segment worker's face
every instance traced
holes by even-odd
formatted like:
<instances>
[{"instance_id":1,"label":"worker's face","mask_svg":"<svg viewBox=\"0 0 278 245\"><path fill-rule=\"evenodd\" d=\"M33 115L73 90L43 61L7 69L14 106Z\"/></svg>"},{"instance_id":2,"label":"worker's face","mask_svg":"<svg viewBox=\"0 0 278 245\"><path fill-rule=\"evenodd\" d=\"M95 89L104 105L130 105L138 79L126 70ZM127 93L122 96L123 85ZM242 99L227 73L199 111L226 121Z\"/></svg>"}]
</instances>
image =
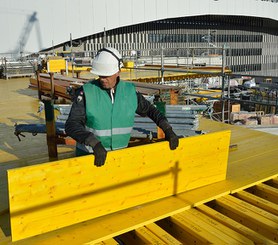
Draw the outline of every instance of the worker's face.
<instances>
[{"instance_id":1,"label":"worker's face","mask_svg":"<svg viewBox=\"0 0 278 245\"><path fill-rule=\"evenodd\" d=\"M111 76L99 76L99 80L101 85L104 89L110 89L114 88L117 82L117 77L119 76L119 72L117 72L117 73Z\"/></svg>"}]
</instances>

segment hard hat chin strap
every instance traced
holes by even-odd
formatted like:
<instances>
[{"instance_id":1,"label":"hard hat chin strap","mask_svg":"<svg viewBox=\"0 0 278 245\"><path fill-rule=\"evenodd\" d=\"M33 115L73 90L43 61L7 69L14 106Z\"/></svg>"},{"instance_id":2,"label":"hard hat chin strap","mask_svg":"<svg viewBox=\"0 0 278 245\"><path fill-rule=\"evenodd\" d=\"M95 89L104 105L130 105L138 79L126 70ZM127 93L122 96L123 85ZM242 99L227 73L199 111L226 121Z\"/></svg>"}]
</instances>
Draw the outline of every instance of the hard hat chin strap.
<instances>
[{"instance_id":1,"label":"hard hat chin strap","mask_svg":"<svg viewBox=\"0 0 278 245\"><path fill-rule=\"evenodd\" d=\"M97 54L97 55L104 51L109 53L113 55L118 61L119 71L121 67L121 62L122 64L123 60L117 56L111 51L109 49L103 48L104 49L100 49Z\"/></svg>"}]
</instances>

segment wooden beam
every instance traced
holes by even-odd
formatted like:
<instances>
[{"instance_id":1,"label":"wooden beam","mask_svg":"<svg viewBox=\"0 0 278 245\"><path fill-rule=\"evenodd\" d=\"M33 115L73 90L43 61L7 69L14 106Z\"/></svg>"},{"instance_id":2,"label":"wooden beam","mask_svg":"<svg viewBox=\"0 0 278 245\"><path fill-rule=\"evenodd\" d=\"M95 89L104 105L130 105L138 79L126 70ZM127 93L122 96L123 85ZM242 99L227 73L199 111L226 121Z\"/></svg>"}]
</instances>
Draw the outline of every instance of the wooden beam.
<instances>
[{"instance_id":1,"label":"wooden beam","mask_svg":"<svg viewBox=\"0 0 278 245\"><path fill-rule=\"evenodd\" d=\"M207 215L194 208L191 209L181 213L188 216L193 215L195 220L196 217L199 225L201 225L210 232L214 234L218 234L218 236L225 240L228 244L253 244L253 241L245 237L236 231L235 231L228 227L213 219Z\"/></svg>"},{"instance_id":2,"label":"wooden beam","mask_svg":"<svg viewBox=\"0 0 278 245\"><path fill-rule=\"evenodd\" d=\"M220 198L216 200L217 208L215 209L224 214L238 222L239 222L248 227L256 231L269 239L273 241L277 241L278 239L277 228L278 230L278 224L275 222L261 215L254 212L253 211L226 198L227 196Z\"/></svg>"},{"instance_id":3,"label":"wooden beam","mask_svg":"<svg viewBox=\"0 0 278 245\"><path fill-rule=\"evenodd\" d=\"M119 243L115 240L112 238L98 243L93 244L95 245L119 245Z\"/></svg>"},{"instance_id":4,"label":"wooden beam","mask_svg":"<svg viewBox=\"0 0 278 245\"><path fill-rule=\"evenodd\" d=\"M108 153L106 164L102 167L93 166L94 159L93 155L68 159L16 169L8 170L9 197L11 220L12 237L14 241L98 217L114 212L176 194L225 179L230 139L230 130L180 139L180 146L174 151L169 150L169 142L162 142L115 151Z\"/></svg>"},{"instance_id":5,"label":"wooden beam","mask_svg":"<svg viewBox=\"0 0 278 245\"><path fill-rule=\"evenodd\" d=\"M141 227L135 230L135 234L139 239L143 241L143 244L155 244L166 245L167 243L165 242L158 236L145 227Z\"/></svg>"},{"instance_id":6,"label":"wooden beam","mask_svg":"<svg viewBox=\"0 0 278 245\"><path fill-rule=\"evenodd\" d=\"M231 195L226 195L225 198L230 201L231 201L239 206L241 206L255 213L260 215L265 218L275 222L278 224L278 216L275 215L269 212L264 210L264 209L256 207L257 206L252 205L247 202L237 198Z\"/></svg>"},{"instance_id":7,"label":"wooden beam","mask_svg":"<svg viewBox=\"0 0 278 245\"><path fill-rule=\"evenodd\" d=\"M202 212L216 220L224 225L241 234L245 237L251 240L256 244L273 244L273 241L272 241L264 236L263 236L257 232L256 232L249 228L221 213L203 204L204 205L197 206L196 209Z\"/></svg>"},{"instance_id":8,"label":"wooden beam","mask_svg":"<svg viewBox=\"0 0 278 245\"><path fill-rule=\"evenodd\" d=\"M182 245L182 243L175 238L170 234L168 233L156 224L154 223L150 223L152 224L146 225L146 228L162 240L165 244L178 245Z\"/></svg>"},{"instance_id":9,"label":"wooden beam","mask_svg":"<svg viewBox=\"0 0 278 245\"><path fill-rule=\"evenodd\" d=\"M251 189L246 189L249 190L247 191L262 198L274 203L278 205L278 190L275 188L266 184L262 183L258 183L257 185L250 188Z\"/></svg>"},{"instance_id":10,"label":"wooden beam","mask_svg":"<svg viewBox=\"0 0 278 245\"><path fill-rule=\"evenodd\" d=\"M198 220L192 216L190 216L190 220L187 215L176 214L176 215L171 216L170 220L178 226L179 226L181 230L182 230L189 235L186 235L192 238L190 239L196 239L193 241L198 241L196 244L222 244L226 243L219 237L217 235L210 232L206 229L200 225ZM195 243L189 243L191 244L195 244Z\"/></svg>"},{"instance_id":11,"label":"wooden beam","mask_svg":"<svg viewBox=\"0 0 278 245\"><path fill-rule=\"evenodd\" d=\"M248 202L269 212L273 214L278 216L278 205L265 199L264 199L252 194L245 191L241 191L234 194L234 195L239 198Z\"/></svg>"}]
</instances>

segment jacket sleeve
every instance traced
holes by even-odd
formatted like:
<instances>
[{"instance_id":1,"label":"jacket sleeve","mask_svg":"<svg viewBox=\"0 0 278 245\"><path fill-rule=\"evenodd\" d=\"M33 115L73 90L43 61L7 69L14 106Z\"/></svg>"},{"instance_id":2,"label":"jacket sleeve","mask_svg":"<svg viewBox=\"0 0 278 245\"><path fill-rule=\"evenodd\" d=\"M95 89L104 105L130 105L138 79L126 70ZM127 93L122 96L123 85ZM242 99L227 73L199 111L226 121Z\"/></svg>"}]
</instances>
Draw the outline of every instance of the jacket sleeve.
<instances>
[{"instance_id":1,"label":"jacket sleeve","mask_svg":"<svg viewBox=\"0 0 278 245\"><path fill-rule=\"evenodd\" d=\"M68 118L66 122L65 127L66 134L75 140L79 143L87 145L94 147L99 141L92 132L87 131L85 127L86 121L86 99L82 88L77 91L74 99L72 105Z\"/></svg>"},{"instance_id":2,"label":"jacket sleeve","mask_svg":"<svg viewBox=\"0 0 278 245\"><path fill-rule=\"evenodd\" d=\"M158 109L147 100L144 97L141 93L137 92L138 107L137 108L136 113L141 116L143 117L147 117L146 116L153 120L156 124L158 126L165 132L167 129L172 128L167 119Z\"/></svg>"}]
</instances>

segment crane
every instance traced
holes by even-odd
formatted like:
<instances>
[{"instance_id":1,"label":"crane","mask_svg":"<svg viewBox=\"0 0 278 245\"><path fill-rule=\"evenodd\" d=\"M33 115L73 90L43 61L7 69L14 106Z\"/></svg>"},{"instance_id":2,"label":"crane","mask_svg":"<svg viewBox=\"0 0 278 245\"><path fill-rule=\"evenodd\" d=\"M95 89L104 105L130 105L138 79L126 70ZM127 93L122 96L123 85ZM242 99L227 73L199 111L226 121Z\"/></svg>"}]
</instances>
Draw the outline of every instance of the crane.
<instances>
[{"instance_id":1,"label":"crane","mask_svg":"<svg viewBox=\"0 0 278 245\"><path fill-rule=\"evenodd\" d=\"M39 49L42 49L42 41L41 34L38 22L37 16L37 12L33 12L32 14L28 16L27 20L25 23L21 33L16 47L14 51L14 53L17 57L17 55L21 55L23 52L26 44L30 35L32 29L35 24L36 29L39 47Z\"/></svg>"}]
</instances>

